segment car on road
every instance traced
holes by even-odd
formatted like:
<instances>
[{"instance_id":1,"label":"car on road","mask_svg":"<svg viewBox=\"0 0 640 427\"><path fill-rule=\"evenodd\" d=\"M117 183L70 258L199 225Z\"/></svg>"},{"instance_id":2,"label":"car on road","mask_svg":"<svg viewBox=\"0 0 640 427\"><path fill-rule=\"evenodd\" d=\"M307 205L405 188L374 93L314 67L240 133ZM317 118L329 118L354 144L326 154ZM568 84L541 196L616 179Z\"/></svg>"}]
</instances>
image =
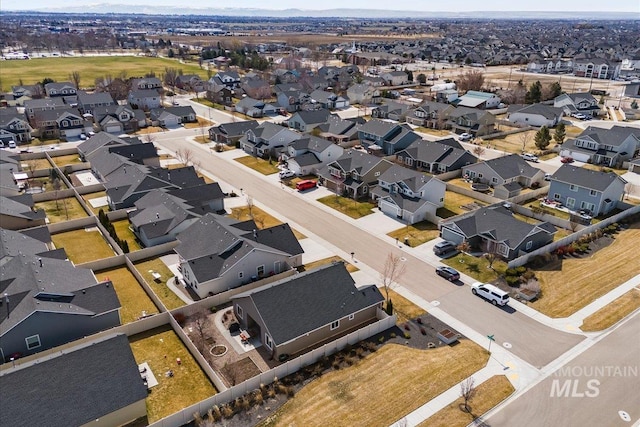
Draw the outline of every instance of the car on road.
<instances>
[{"instance_id":1,"label":"car on road","mask_svg":"<svg viewBox=\"0 0 640 427\"><path fill-rule=\"evenodd\" d=\"M452 252L456 250L456 246L454 243L447 241L441 241L443 242L439 242L434 245L433 250L434 254L439 255L444 255L450 252Z\"/></svg>"},{"instance_id":2,"label":"car on road","mask_svg":"<svg viewBox=\"0 0 640 427\"><path fill-rule=\"evenodd\" d=\"M539 160L538 157L530 153L523 153L522 156L523 159L527 161L536 162L540 161Z\"/></svg>"},{"instance_id":3,"label":"car on road","mask_svg":"<svg viewBox=\"0 0 640 427\"><path fill-rule=\"evenodd\" d=\"M473 135L465 132L466 133L462 133L459 137L459 141L468 141L472 139Z\"/></svg>"},{"instance_id":4,"label":"car on road","mask_svg":"<svg viewBox=\"0 0 640 427\"><path fill-rule=\"evenodd\" d=\"M438 266L436 269L436 274L452 282L460 279L460 275L459 272L451 267L447 266Z\"/></svg>"},{"instance_id":5,"label":"car on road","mask_svg":"<svg viewBox=\"0 0 640 427\"><path fill-rule=\"evenodd\" d=\"M480 296L492 303L494 305L498 305L502 306L506 305L509 301L509 297L508 293L503 291L494 285L477 282L471 285L472 290L472 294Z\"/></svg>"},{"instance_id":6,"label":"car on road","mask_svg":"<svg viewBox=\"0 0 640 427\"><path fill-rule=\"evenodd\" d=\"M567 157L562 157L560 161L562 162L560 163L573 163L574 161L575 160L571 157Z\"/></svg>"},{"instance_id":7,"label":"car on road","mask_svg":"<svg viewBox=\"0 0 640 427\"><path fill-rule=\"evenodd\" d=\"M291 170L286 169L279 172L279 178L282 179L286 179L290 178L295 177L296 173Z\"/></svg>"}]
</instances>

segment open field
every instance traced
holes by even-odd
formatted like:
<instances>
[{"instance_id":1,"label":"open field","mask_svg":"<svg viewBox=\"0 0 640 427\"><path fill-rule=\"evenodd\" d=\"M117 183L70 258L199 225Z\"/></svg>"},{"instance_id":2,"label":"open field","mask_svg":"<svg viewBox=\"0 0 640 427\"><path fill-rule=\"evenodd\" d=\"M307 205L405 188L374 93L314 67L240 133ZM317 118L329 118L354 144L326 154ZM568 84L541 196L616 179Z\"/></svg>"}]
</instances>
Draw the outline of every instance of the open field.
<instances>
[{"instance_id":1,"label":"open field","mask_svg":"<svg viewBox=\"0 0 640 427\"><path fill-rule=\"evenodd\" d=\"M155 329L130 337L129 342L137 364L147 362L159 384L151 389L146 400L148 422L152 423L215 394L216 390L173 330L167 326ZM164 374L170 370L175 374L170 378ZM178 357L181 361L180 366L175 362Z\"/></svg>"},{"instance_id":2,"label":"open field","mask_svg":"<svg viewBox=\"0 0 640 427\"><path fill-rule=\"evenodd\" d=\"M468 340L463 340L456 346L444 346L429 350L419 350L395 344L388 344L350 367L328 373L306 385L271 417L260 424L261 427L274 426L333 426L339 419L341 425L356 427L388 426L483 367L489 357L482 348Z\"/></svg>"},{"instance_id":3,"label":"open field","mask_svg":"<svg viewBox=\"0 0 640 427\"><path fill-rule=\"evenodd\" d=\"M634 288L624 294L604 307L584 319L583 323L580 329L586 332L600 331L609 328L640 307L640 289Z\"/></svg>"},{"instance_id":4,"label":"open field","mask_svg":"<svg viewBox=\"0 0 640 427\"><path fill-rule=\"evenodd\" d=\"M373 213L373 210L376 206L376 204L371 202L362 202L336 195L330 195L316 200L352 218L357 219Z\"/></svg>"},{"instance_id":5,"label":"open field","mask_svg":"<svg viewBox=\"0 0 640 427\"><path fill-rule=\"evenodd\" d=\"M182 70L184 74L198 74L202 79L207 79L207 72L196 64L189 64L179 63L177 59L173 59L154 57L132 56L94 56L90 57L38 58L25 61L2 61L2 91L10 90L11 86L18 85L22 79L23 84L33 84L46 78L50 78L57 82L70 81L69 75L75 71L80 72L80 88L87 88L94 87L96 79L109 74L113 77L119 77L123 72L126 77L141 77L149 73L154 73L158 76L162 75L166 67Z\"/></svg>"},{"instance_id":6,"label":"open field","mask_svg":"<svg viewBox=\"0 0 640 427\"><path fill-rule=\"evenodd\" d=\"M79 264L100 259L115 256L114 252L103 237L97 227L90 227L92 228L82 229L55 234L51 236L53 242L57 248L64 248L70 260L75 264Z\"/></svg>"},{"instance_id":7,"label":"open field","mask_svg":"<svg viewBox=\"0 0 640 427\"><path fill-rule=\"evenodd\" d=\"M504 375L492 377L476 387L476 394L468 404L471 411L466 413L463 409L464 400L460 398L445 407L419 425L419 427L464 427L473 422L476 418L497 405L513 393L514 389L510 382Z\"/></svg>"},{"instance_id":8,"label":"open field","mask_svg":"<svg viewBox=\"0 0 640 427\"><path fill-rule=\"evenodd\" d=\"M434 239L439 236L439 231L437 225L427 221L424 221L397 229L387 234L389 237L397 239L401 243L408 242L409 246L415 247Z\"/></svg>"},{"instance_id":9,"label":"open field","mask_svg":"<svg viewBox=\"0 0 640 427\"><path fill-rule=\"evenodd\" d=\"M558 318L563 318L572 314L631 278L638 274L638 266L635 251L640 238L640 223L635 223L629 229L619 232L612 244L599 250L589 257L580 259L568 258L554 262L543 269L533 269L541 285L541 297L535 301L528 303L535 309L551 317Z\"/></svg>"},{"instance_id":10,"label":"open field","mask_svg":"<svg viewBox=\"0 0 640 427\"><path fill-rule=\"evenodd\" d=\"M62 199L35 203L34 207L38 209L44 209L48 219L52 223L62 222L73 219L82 218L89 216L75 197L71 197Z\"/></svg>"},{"instance_id":11,"label":"open field","mask_svg":"<svg viewBox=\"0 0 640 427\"><path fill-rule=\"evenodd\" d=\"M270 215L261 209L255 206L252 207L250 213L248 206L232 208L231 213L229 216L240 221L245 221L253 219L259 229L263 229L282 224L283 222ZM297 240L301 240L306 238L305 235L292 228L294 234Z\"/></svg>"},{"instance_id":12,"label":"open field","mask_svg":"<svg viewBox=\"0 0 640 427\"><path fill-rule=\"evenodd\" d=\"M138 270L155 294L162 302L169 311L185 305L184 301L181 299L167 286L166 281L172 278L173 274L160 258L155 258L136 263L134 267ZM155 281L151 273L152 272L158 272L161 276L160 281Z\"/></svg>"},{"instance_id":13,"label":"open field","mask_svg":"<svg viewBox=\"0 0 640 427\"><path fill-rule=\"evenodd\" d=\"M144 314L154 314L160 312L130 271L125 267L115 268L115 269L96 271L95 274L99 281L108 278L112 282L121 305L120 313L121 321L123 324L135 321Z\"/></svg>"},{"instance_id":14,"label":"open field","mask_svg":"<svg viewBox=\"0 0 640 427\"><path fill-rule=\"evenodd\" d=\"M268 175L276 173L279 171L277 167L277 161L270 161L248 155L248 156L241 157L234 159L236 161L241 164L254 170L264 175Z\"/></svg>"},{"instance_id":15,"label":"open field","mask_svg":"<svg viewBox=\"0 0 640 427\"><path fill-rule=\"evenodd\" d=\"M314 261L303 265L298 268L298 271L309 271L322 266L335 262L343 262L345 265L349 273L353 273L359 271L357 267L349 263L337 255L330 257Z\"/></svg>"}]
</instances>

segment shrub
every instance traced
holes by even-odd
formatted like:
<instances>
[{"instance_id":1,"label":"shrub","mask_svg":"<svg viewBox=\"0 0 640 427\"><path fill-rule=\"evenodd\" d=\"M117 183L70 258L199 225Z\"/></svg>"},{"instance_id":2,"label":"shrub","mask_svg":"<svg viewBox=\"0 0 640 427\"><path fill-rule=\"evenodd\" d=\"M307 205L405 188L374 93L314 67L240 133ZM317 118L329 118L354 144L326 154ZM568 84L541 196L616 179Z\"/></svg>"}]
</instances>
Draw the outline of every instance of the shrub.
<instances>
[{"instance_id":1,"label":"shrub","mask_svg":"<svg viewBox=\"0 0 640 427\"><path fill-rule=\"evenodd\" d=\"M336 360L333 361L332 365L333 369L338 370L340 369L341 365L340 366L340 361L336 359Z\"/></svg>"},{"instance_id":2,"label":"shrub","mask_svg":"<svg viewBox=\"0 0 640 427\"><path fill-rule=\"evenodd\" d=\"M218 405L214 405L211 410L214 420L220 420L222 417L221 411L219 406Z\"/></svg>"},{"instance_id":3,"label":"shrub","mask_svg":"<svg viewBox=\"0 0 640 427\"><path fill-rule=\"evenodd\" d=\"M286 393L288 397L293 397L295 394L295 388L292 386L288 386L290 387L287 387Z\"/></svg>"},{"instance_id":4,"label":"shrub","mask_svg":"<svg viewBox=\"0 0 640 427\"><path fill-rule=\"evenodd\" d=\"M422 327L421 326L420 331L422 335L426 335L426 331L424 327Z\"/></svg>"},{"instance_id":5,"label":"shrub","mask_svg":"<svg viewBox=\"0 0 640 427\"><path fill-rule=\"evenodd\" d=\"M183 327L186 321L186 316L182 313L175 313L173 316L177 323L182 327Z\"/></svg>"},{"instance_id":6,"label":"shrub","mask_svg":"<svg viewBox=\"0 0 640 427\"><path fill-rule=\"evenodd\" d=\"M389 316L393 315L393 304L391 299L390 298L387 302L385 309L385 311Z\"/></svg>"},{"instance_id":7,"label":"shrub","mask_svg":"<svg viewBox=\"0 0 640 427\"><path fill-rule=\"evenodd\" d=\"M233 409L230 404L226 404L222 406L221 411L223 417L225 418L229 418L233 417L234 413Z\"/></svg>"},{"instance_id":8,"label":"shrub","mask_svg":"<svg viewBox=\"0 0 640 427\"><path fill-rule=\"evenodd\" d=\"M275 398L276 394L276 390L273 388L269 388L267 391L267 396L270 398Z\"/></svg>"},{"instance_id":9,"label":"shrub","mask_svg":"<svg viewBox=\"0 0 640 427\"><path fill-rule=\"evenodd\" d=\"M365 354L364 355L365 351L362 347L356 348L355 355L360 358L364 358Z\"/></svg>"},{"instance_id":10,"label":"shrub","mask_svg":"<svg viewBox=\"0 0 640 427\"><path fill-rule=\"evenodd\" d=\"M509 286L514 287L518 286L520 282L520 280L519 276L507 276L506 275L505 280Z\"/></svg>"},{"instance_id":11,"label":"shrub","mask_svg":"<svg viewBox=\"0 0 640 427\"><path fill-rule=\"evenodd\" d=\"M393 333L390 333L390 338L396 338L396 336L397 336L395 332L391 332Z\"/></svg>"},{"instance_id":12,"label":"shrub","mask_svg":"<svg viewBox=\"0 0 640 427\"><path fill-rule=\"evenodd\" d=\"M406 339L410 339L411 338L411 334L409 332L405 332L404 334L404 338Z\"/></svg>"},{"instance_id":13,"label":"shrub","mask_svg":"<svg viewBox=\"0 0 640 427\"><path fill-rule=\"evenodd\" d=\"M411 330L410 329L410 327L408 323L405 323L403 326L403 328L407 331Z\"/></svg>"},{"instance_id":14,"label":"shrub","mask_svg":"<svg viewBox=\"0 0 640 427\"><path fill-rule=\"evenodd\" d=\"M210 309L211 314L212 313L216 313L217 312L217 308L216 306L212 306Z\"/></svg>"},{"instance_id":15,"label":"shrub","mask_svg":"<svg viewBox=\"0 0 640 427\"><path fill-rule=\"evenodd\" d=\"M380 342L378 343L383 343L385 339L384 336L380 336L378 340Z\"/></svg>"},{"instance_id":16,"label":"shrub","mask_svg":"<svg viewBox=\"0 0 640 427\"><path fill-rule=\"evenodd\" d=\"M421 318L417 318L416 320L418 324L423 324L423 322Z\"/></svg>"},{"instance_id":17,"label":"shrub","mask_svg":"<svg viewBox=\"0 0 640 427\"><path fill-rule=\"evenodd\" d=\"M254 392L254 403L258 405L260 405L264 402L262 393L258 390L259 391Z\"/></svg>"},{"instance_id":18,"label":"shrub","mask_svg":"<svg viewBox=\"0 0 640 427\"><path fill-rule=\"evenodd\" d=\"M528 268L526 272L522 274L521 278L525 281L535 278L535 272L529 269Z\"/></svg>"},{"instance_id":19,"label":"shrub","mask_svg":"<svg viewBox=\"0 0 640 427\"><path fill-rule=\"evenodd\" d=\"M508 276L516 276L517 274L516 269L514 268L508 268L507 270L506 268L505 275Z\"/></svg>"},{"instance_id":20,"label":"shrub","mask_svg":"<svg viewBox=\"0 0 640 427\"><path fill-rule=\"evenodd\" d=\"M523 266L519 266L515 268L516 273L519 275L521 275L526 272L527 268Z\"/></svg>"},{"instance_id":21,"label":"shrub","mask_svg":"<svg viewBox=\"0 0 640 427\"><path fill-rule=\"evenodd\" d=\"M285 385L279 384L275 388L277 394L286 394L287 392L287 388Z\"/></svg>"}]
</instances>

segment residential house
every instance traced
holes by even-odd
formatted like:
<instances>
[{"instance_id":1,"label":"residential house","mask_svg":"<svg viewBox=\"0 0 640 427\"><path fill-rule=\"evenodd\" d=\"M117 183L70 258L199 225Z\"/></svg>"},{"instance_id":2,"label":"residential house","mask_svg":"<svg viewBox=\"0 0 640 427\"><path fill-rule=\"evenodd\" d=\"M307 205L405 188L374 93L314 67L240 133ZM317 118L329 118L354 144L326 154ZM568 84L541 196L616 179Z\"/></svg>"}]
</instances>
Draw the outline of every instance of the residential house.
<instances>
[{"instance_id":1,"label":"residential house","mask_svg":"<svg viewBox=\"0 0 640 427\"><path fill-rule=\"evenodd\" d=\"M93 131L92 123L81 115L77 109L71 108L61 109L43 111L38 114L37 121L33 124L38 126L37 131L41 138L58 138L63 141L67 141L71 138L77 137L86 132Z\"/></svg>"},{"instance_id":2,"label":"residential house","mask_svg":"<svg viewBox=\"0 0 640 427\"><path fill-rule=\"evenodd\" d=\"M197 122L197 117L195 112L191 106L176 106L171 107L152 109L150 112L150 118L153 126L159 126L167 128L172 128L178 126L183 123L188 123Z\"/></svg>"},{"instance_id":3,"label":"residential house","mask_svg":"<svg viewBox=\"0 0 640 427\"><path fill-rule=\"evenodd\" d=\"M217 126L209 128L209 137L212 141L222 143L229 145L233 145L241 139L247 131L258 127L259 123L253 119L248 121L241 121L221 124Z\"/></svg>"},{"instance_id":4,"label":"residential house","mask_svg":"<svg viewBox=\"0 0 640 427\"><path fill-rule=\"evenodd\" d=\"M375 320L381 315L384 298L375 285L358 288L343 263L339 262L309 271L233 296L232 301L235 315L243 329L257 337L274 359L296 354L353 331Z\"/></svg>"},{"instance_id":5,"label":"residential house","mask_svg":"<svg viewBox=\"0 0 640 427\"><path fill-rule=\"evenodd\" d=\"M217 213L224 212L224 195L218 183L213 183L178 189L157 189L150 192L135 202L135 210L129 212L129 218L135 235L146 248L175 240L177 235L186 229L192 224L207 213Z\"/></svg>"},{"instance_id":6,"label":"residential house","mask_svg":"<svg viewBox=\"0 0 640 427\"><path fill-rule=\"evenodd\" d=\"M50 425L73 426L126 425L147 416L145 401L149 391L143 381L126 335L118 334L99 339L87 345L80 345L71 349L67 348L35 363L6 370L0 378L0 399L3 403L0 418L0 425L14 425L16 420L25 425L39 425L46 419Z\"/></svg>"},{"instance_id":7,"label":"residential house","mask_svg":"<svg viewBox=\"0 0 640 427\"><path fill-rule=\"evenodd\" d=\"M412 224L427 220L433 223L437 223L438 219L436 212L438 208L443 207L446 188L446 183L436 178L430 177L420 172L397 165L393 165L378 177L378 186L371 191L372 198L377 201L379 209L386 214L407 224Z\"/></svg>"},{"instance_id":8,"label":"residential house","mask_svg":"<svg viewBox=\"0 0 640 427\"><path fill-rule=\"evenodd\" d=\"M107 92L98 92L89 94L83 91L78 91L77 96L78 108L82 114L93 114L93 110L97 107L114 105L116 104L113 99L111 95Z\"/></svg>"},{"instance_id":9,"label":"residential house","mask_svg":"<svg viewBox=\"0 0 640 427\"><path fill-rule=\"evenodd\" d=\"M206 97L208 101L226 106L231 106L233 103L233 98L234 94L233 91L224 86L208 83L206 91Z\"/></svg>"},{"instance_id":10,"label":"residential house","mask_svg":"<svg viewBox=\"0 0 640 427\"><path fill-rule=\"evenodd\" d=\"M571 93L573 94L564 93L555 98L553 105L554 107L563 109L565 115L570 115L576 113L581 113L590 117L597 117L600 113L600 108L596 100L592 94L587 92L585 93Z\"/></svg>"},{"instance_id":11,"label":"residential house","mask_svg":"<svg viewBox=\"0 0 640 427\"><path fill-rule=\"evenodd\" d=\"M452 129L453 132L457 134L468 133L476 137L486 135L494 132L495 124L495 119L494 115L486 111L465 107L457 107L449 113L449 117L445 126Z\"/></svg>"},{"instance_id":12,"label":"residential house","mask_svg":"<svg viewBox=\"0 0 640 427\"><path fill-rule=\"evenodd\" d=\"M532 224L520 220L514 217L511 211L501 206L492 206L479 209L461 218L457 218L451 221L442 223L440 232L443 239L450 241L457 245L467 241L472 250L479 250L485 253L495 254L507 260L511 260L525 253L531 252L552 242L556 230L554 226L546 222Z\"/></svg>"},{"instance_id":13,"label":"residential house","mask_svg":"<svg viewBox=\"0 0 640 427\"><path fill-rule=\"evenodd\" d=\"M295 113L288 119L287 123L289 127L301 132L311 132L316 127L321 124L326 123L330 115L329 110L323 108L323 109L308 111L300 111Z\"/></svg>"},{"instance_id":14,"label":"residential house","mask_svg":"<svg viewBox=\"0 0 640 427\"><path fill-rule=\"evenodd\" d=\"M108 181L111 174L128 164L132 164L143 165L153 167L160 167L160 162L156 147L151 143L137 143L133 144L113 145L106 145L97 149L85 157L85 161L91 162L91 171L99 180Z\"/></svg>"},{"instance_id":15,"label":"residential house","mask_svg":"<svg viewBox=\"0 0 640 427\"><path fill-rule=\"evenodd\" d=\"M235 71L220 71L208 81L218 86L222 86L228 89L228 90L233 91L239 88L241 84L241 80L239 74Z\"/></svg>"},{"instance_id":16,"label":"residential house","mask_svg":"<svg viewBox=\"0 0 640 427\"><path fill-rule=\"evenodd\" d=\"M299 73L295 70L289 70L285 68L278 68L273 71L271 77L272 83L276 85L297 83L299 78ZM299 89L302 89L301 85Z\"/></svg>"},{"instance_id":17,"label":"residential house","mask_svg":"<svg viewBox=\"0 0 640 427\"><path fill-rule=\"evenodd\" d=\"M408 74L403 71L391 71L385 72L380 74L380 76L385 82L386 86L396 86L403 85L408 83Z\"/></svg>"},{"instance_id":18,"label":"residential house","mask_svg":"<svg viewBox=\"0 0 640 427\"><path fill-rule=\"evenodd\" d=\"M92 136L78 145L78 152L82 160L86 161L95 151L105 146L127 145L134 143L142 143L142 141L137 138L122 138L115 136L103 131L96 134L97 135Z\"/></svg>"},{"instance_id":19,"label":"residential house","mask_svg":"<svg viewBox=\"0 0 640 427\"><path fill-rule=\"evenodd\" d=\"M43 209L35 210L33 198L30 194L23 194L19 195L0 195L0 228L11 230L19 230L44 225L46 220L46 214ZM7 184L1 183L3 187Z\"/></svg>"},{"instance_id":20,"label":"residential house","mask_svg":"<svg viewBox=\"0 0 640 427\"><path fill-rule=\"evenodd\" d=\"M282 158L287 164L288 168L300 176L315 173L325 165L343 155L344 149L330 141L313 136L309 136L294 141L287 146L286 151L282 153Z\"/></svg>"},{"instance_id":21,"label":"residential house","mask_svg":"<svg viewBox=\"0 0 640 427\"><path fill-rule=\"evenodd\" d=\"M69 107L63 100L60 96L55 98L49 98L35 99L29 100L24 102L24 112L30 122L33 122L41 112L59 109L64 109Z\"/></svg>"},{"instance_id":22,"label":"residential house","mask_svg":"<svg viewBox=\"0 0 640 427\"><path fill-rule=\"evenodd\" d=\"M338 143L358 139L358 131L361 125L358 123L358 120L350 119L343 119L336 115L332 114L327 118L326 122L316 126L321 137Z\"/></svg>"},{"instance_id":23,"label":"residential house","mask_svg":"<svg viewBox=\"0 0 640 427\"><path fill-rule=\"evenodd\" d=\"M627 182L621 177L613 172L596 171L575 166L564 164L551 176L548 198L557 201L571 210L582 211L591 216L597 216L604 215L612 211L617 206L617 202L622 200Z\"/></svg>"},{"instance_id":24,"label":"residential house","mask_svg":"<svg viewBox=\"0 0 640 427\"><path fill-rule=\"evenodd\" d=\"M392 101L384 101L383 105L377 106L371 110L371 114L372 118L377 119L386 119L404 122L407 114L411 108L411 105L403 103Z\"/></svg>"},{"instance_id":25,"label":"residential house","mask_svg":"<svg viewBox=\"0 0 640 427\"><path fill-rule=\"evenodd\" d=\"M364 104L378 103L380 100L381 94L380 90L376 87L370 84L366 83L361 83L359 84L355 84L351 86L347 89L347 95L351 103L356 104Z\"/></svg>"},{"instance_id":26,"label":"residential house","mask_svg":"<svg viewBox=\"0 0 640 427\"><path fill-rule=\"evenodd\" d=\"M486 184L494 188L494 196L504 199L512 197L519 194L523 188L541 184L544 179L544 172L541 170L532 166L520 156L516 154L512 154L461 167L463 177L474 182Z\"/></svg>"},{"instance_id":27,"label":"residential house","mask_svg":"<svg viewBox=\"0 0 640 427\"><path fill-rule=\"evenodd\" d=\"M317 103L321 108L330 110L337 109L342 109L350 106L349 99L335 94L333 92L329 92L322 90L314 90L309 94L311 101Z\"/></svg>"},{"instance_id":28,"label":"residential house","mask_svg":"<svg viewBox=\"0 0 640 427\"><path fill-rule=\"evenodd\" d=\"M443 89L441 90L437 90L435 94L435 101L441 103L450 103L454 104L459 97L457 89Z\"/></svg>"},{"instance_id":29,"label":"residential house","mask_svg":"<svg viewBox=\"0 0 640 427\"><path fill-rule=\"evenodd\" d=\"M573 71L576 76L590 78L615 80L619 77L621 68L621 62L614 62L601 58L592 58L588 59L576 59L574 62Z\"/></svg>"},{"instance_id":30,"label":"residential house","mask_svg":"<svg viewBox=\"0 0 640 427\"><path fill-rule=\"evenodd\" d=\"M130 81L130 86L132 90L141 90L154 89L158 91L163 89L162 81L158 78L154 77L147 77L143 78L132 78Z\"/></svg>"},{"instance_id":31,"label":"residential house","mask_svg":"<svg viewBox=\"0 0 640 427\"><path fill-rule=\"evenodd\" d=\"M57 251L50 253L44 251L36 254L20 253L3 257L2 263L3 291L3 303L0 307L0 340L4 357L16 353L23 356L32 354L58 346L95 333L120 325L120 303L113 286L109 281L99 283L91 270L87 269L77 268L69 261L61 258L67 256Z\"/></svg>"},{"instance_id":32,"label":"residential house","mask_svg":"<svg viewBox=\"0 0 640 427\"><path fill-rule=\"evenodd\" d=\"M300 84L283 84L275 86L275 90L277 99L277 105L288 112L292 113L302 109L303 105L310 101L309 94L302 90Z\"/></svg>"},{"instance_id":33,"label":"residential house","mask_svg":"<svg viewBox=\"0 0 640 427\"><path fill-rule=\"evenodd\" d=\"M418 126L437 129L444 129L450 113L456 108L451 105L438 102L426 101L414 108L407 111L404 115L406 122Z\"/></svg>"},{"instance_id":34,"label":"residential house","mask_svg":"<svg viewBox=\"0 0 640 427\"><path fill-rule=\"evenodd\" d=\"M143 90L133 90L129 92L128 97L128 103L135 108L146 110L150 110L162 107L162 99L160 95L157 90L153 89L145 89Z\"/></svg>"},{"instance_id":35,"label":"residential house","mask_svg":"<svg viewBox=\"0 0 640 427\"><path fill-rule=\"evenodd\" d=\"M316 74L311 76L307 75L300 79L300 82L303 86L306 91L312 92L317 90L324 91L328 90L333 83L333 81L328 80L321 76Z\"/></svg>"},{"instance_id":36,"label":"residential house","mask_svg":"<svg viewBox=\"0 0 640 427\"><path fill-rule=\"evenodd\" d=\"M456 106L475 108L483 110L493 108L497 108L501 102L501 100L496 94L478 91L471 90L456 100Z\"/></svg>"},{"instance_id":37,"label":"residential house","mask_svg":"<svg viewBox=\"0 0 640 427\"><path fill-rule=\"evenodd\" d=\"M185 74L183 75L178 75L176 78L176 87L185 91L192 92L202 92L206 90L206 83L198 75L194 74Z\"/></svg>"},{"instance_id":38,"label":"residential house","mask_svg":"<svg viewBox=\"0 0 640 427\"><path fill-rule=\"evenodd\" d=\"M75 96L77 93L77 89L72 82L52 82L44 85L45 92L48 97L67 96Z\"/></svg>"},{"instance_id":39,"label":"residential house","mask_svg":"<svg viewBox=\"0 0 640 427\"><path fill-rule=\"evenodd\" d=\"M260 157L269 156L278 157L277 153L285 148L288 144L297 139L300 138L300 134L280 125L269 122L263 122L254 129L250 129L245 132L245 136L240 139L240 145L243 150L251 155Z\"/></svg>"},{"instance_id":40,"label":"residential house","mask_svg":"<svg viewBox=\"0 0 640 427\"><path fill-rule=\"evenodd\" d=\"M454 171L477 162L478 158L463 148L459 142L452 138L436 141L418 140L414 142L407 148L396 153L396 157L397 161L405 165L405 167L428 172L432 174L439 174Z\"/></svg>"},{"instance_id":41,"label":"residential house","mask_svg":"<svg viewBox=\"0 0 640 427\"><path fill-rule=\"evenodd\" d=\"M13 140L18 144L31 141L32 137L33 128L31 127L24 114L18 113L17 108L7 108L3 109L0 109L0 130L6 131L13 135Z\"/></svg>"},{"instance_id":42,"label":"residential house","mask_svg":"<svg viewBox=\"0 0 640 427\"><path fill-rule=\"evenodd\" d=\"M13 96L17 98L24 97L28 97L34 99L43 97L45 93L43 87L39 83L34 85L26 85L12 86L12 91Z\"/></svg>"},{"instance_id":43,"label":"residential house","mask_svg":"<svg viewBox=\"0 0 640 427\"><path fill-rule=\"evenodd\" d=\"M238 287L256 280L291 269L302 264L302 256L303 250L288 224L282 224L260 230L253 221L240 222L233 219L212 214L207 214L178 235L179 244L175 249L179 256L182 275L186 285L202 298Z\"/></svg>"},{"instance_id":44,"label":"residential house","mask_svg":"<svg viewBox=\"0 0 640 427\"><path fill-rule=\"evenodd\" d=\"M278 108L272 104L266 103L262 101L247 97L245 97L235 104L235 110L240 113L252 118L260 118L266 115L272 115L278 113Z\"/></svg>"},{"instance_id":45,"label":"residential house","mask_svg":"<svg viewBox=\"0 0 640 427\"><path fill-rule=\"evenodd\" d=\"M376 185L381 174L394 165L387 160L361 151L351 149L346 151L341 157L324 167L318 171L319 183L328 189L340 195L357 199L368 197L371 188Z\"/></svg>"},{"instance_id":46,"label":"residential house","mask_svg":"<svg viewBox=\"0 0 640 427\"><path fill-rule=\"evenodd\" d=\"M546 104L537 103L530 105L509 105L507 113L507 119L514 124L524 126L531 126L540 127L545 126L549 128L553 128L561 121L564 114L563 110Z\"/></svg>"},{"instance_id":47,"label":"residential house","mask_svg":"<svg viewBox=\"0 0 640 427\"><path fill-rule=\"evenodd\" d=\"M145 112L139 109L135 109L129 105L112 105L104 107L95 107L93 113L94 122L98 125L99 130L118 135L127 132L134 132L147 126Z\"/></svg>"},{"instance_id":48,"label":"residential house","mask_svg":"<svg viewBox=\"0 0 640 427\"><path fill-rule=\"evenodd\" d=\"M571 157L576 160L611 167L620 167L622 163L631 159L637 154L640 147L640 130L636 128L619 126L614 126L610 129L590 126L574 139L567 140L563 144L560 152L560 156Z\"/></svg>"},{"instance_id":49,"label":"residential house","mask_svg":"<svg viewBox=\"0 0 640 427\"><path fill-rule=\"evenodd\" d=\"M271 87L268 82L262 79L247 79L241 83L240 89L249 97L256 99L263 99L271 97L272 93Z\"/></svg>"},{"instance_id":50,"label":"residential house","mask_svg":"<svg viewBox=\"0 0 640 427\"><path fill-rule=\"evenodd\" d=\"M527 72L544 73L553 74L568 73L573 71L573 61L570 59L566 59L560 58L554 59L551 58L547 59L542 59L533 61L527 64Z\"/></svg>"},{"instance_id":51,"label":"residential house","mask_svg":"<svg viewBox=\"0 0 640 427\"><path fill-rule=\"evenodd\" d=\"M397 152L406 148L415 141L421 139L419 135L411 130L408 125L401 125L376 119L372 119L362 125L358 131L358 136L363 146L371 151L380 152L385 155L392 155Z\"/></svg>"},{"instance_id":52,"label":"residential house","mask_svg":"<svg viewBox=\"0 0 640 427\"><path fill-rule=\"evenodd\" d=\"M7 150L0 150L0 196L11 197L20 195L25 185L24 182L27 178L26 173L21 172L22 170L22 163L20 159L20 154Z\"/></svg>"}]
</instances>

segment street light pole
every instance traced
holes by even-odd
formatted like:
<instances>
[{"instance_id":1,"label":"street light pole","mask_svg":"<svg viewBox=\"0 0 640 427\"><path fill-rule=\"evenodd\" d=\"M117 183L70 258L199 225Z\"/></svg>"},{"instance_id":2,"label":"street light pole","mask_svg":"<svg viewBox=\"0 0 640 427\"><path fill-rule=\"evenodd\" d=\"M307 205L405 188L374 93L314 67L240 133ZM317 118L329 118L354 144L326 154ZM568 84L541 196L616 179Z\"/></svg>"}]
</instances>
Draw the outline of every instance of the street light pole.
<instances>
[{"instance_id":1,"label":"street light pole","mask_svg":"<svg viewBox=\"0 0 640 427\"><path fill-rule=\"evenodd\" d=\"M493 333L492 335L487 335L488 340L489 338L488 352L491 353L491 343L496 340L495 339Z\"/></svg>"}]
</instances>

